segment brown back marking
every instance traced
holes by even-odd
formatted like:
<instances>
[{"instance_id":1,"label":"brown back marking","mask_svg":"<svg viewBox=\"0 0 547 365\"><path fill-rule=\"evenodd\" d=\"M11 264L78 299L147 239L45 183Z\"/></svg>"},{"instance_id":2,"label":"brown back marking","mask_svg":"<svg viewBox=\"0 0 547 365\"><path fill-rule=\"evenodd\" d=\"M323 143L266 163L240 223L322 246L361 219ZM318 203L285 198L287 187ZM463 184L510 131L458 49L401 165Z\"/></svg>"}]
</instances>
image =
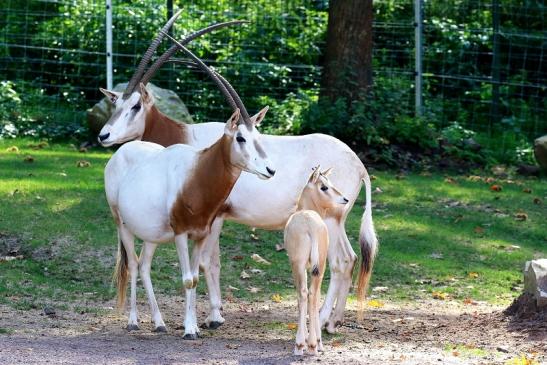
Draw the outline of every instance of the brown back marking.
<instances>
[{"instance_id":1,"label":"brown back marking","mask_svg":"<svg viewBox=\"0 0 547 365\"><path fill-rule=\"evenodd\" d=\"M152 105L145 117L145 129L141 140L144 141L153 142L161 145L165 147L178 143L187 144L188 142L187 128L186 124L180 124L166 116L154 105Z\"/></svg>"},{"instance_id":2,"label":"brown back marking","mask_svg":"<svg viewBox=\"0 0 547 365\"><path fill-rule=\"evenodd\" d=\"M214 219L221 211L227 198L242 171L230 163L230 150L233 137L223 135L217 142L208 148L201 151L187 181L179 192L170 214L171 225L176 235L187 231L195 238L208 232Z\"/></svg>"}]
</instances>

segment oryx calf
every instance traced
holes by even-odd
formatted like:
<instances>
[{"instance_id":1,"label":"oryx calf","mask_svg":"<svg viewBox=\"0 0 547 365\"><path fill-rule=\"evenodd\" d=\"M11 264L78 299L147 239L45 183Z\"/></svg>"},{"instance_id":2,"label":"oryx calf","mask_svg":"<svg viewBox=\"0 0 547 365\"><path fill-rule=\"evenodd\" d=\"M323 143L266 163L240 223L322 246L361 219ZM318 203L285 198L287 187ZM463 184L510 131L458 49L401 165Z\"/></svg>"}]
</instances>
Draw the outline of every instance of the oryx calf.
<instances>
[{"instance_id":1,"label":"oryx calf","mask_svg":"<svg viewBox=\"0 0 547 365\"><path fill-rule=\"evenodd\" d=\"M327 177L331 169L321 172L318 165L311 175L299 198L297 211L290 216L284 231L284 241L291 265L293 277L297 293L299 314L298 326L294 355L302 355L307 342L308 353L315 355L323 349L321 338L321 326L319 318L319 304L321 293L321 284L325 269L329 243L329 236L327 226L323 220L329 216L329 210L347 204L348 200L332 185ZM311 283L308 296L307 273L307 267L311 272ZM309 333L306 324L306 314L309 314Z\"/></svg>"}]
</instances>

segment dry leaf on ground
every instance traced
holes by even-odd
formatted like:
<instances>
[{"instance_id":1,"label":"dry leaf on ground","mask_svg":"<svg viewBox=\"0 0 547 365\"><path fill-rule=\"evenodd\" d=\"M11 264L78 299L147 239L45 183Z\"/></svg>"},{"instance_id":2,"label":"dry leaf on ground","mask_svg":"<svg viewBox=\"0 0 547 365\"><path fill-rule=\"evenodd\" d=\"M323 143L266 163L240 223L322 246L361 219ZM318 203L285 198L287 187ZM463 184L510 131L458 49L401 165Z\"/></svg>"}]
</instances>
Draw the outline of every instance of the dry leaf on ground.
<instances>
[{"instance_id":1,"label":"dry leaf on ground","mask_svg":"<svg viewBox=\"0 0 547 365\"><path fill-rule=\"evenodd\" d=\"M432 292L432 297L435 299L442 300L446 300L448 298L448 294L443 292L435 291Z\"/></svg>"},{"instance_id":2,"label":"dry leaf on ground","mask_svg":"<svg viewBox=\"0 0 547 365\"><path fill-rule=\"evenodd\" d=\"M90 167L91 165L91 163L89 161L85 160L79 160L78 162L77 160L76 166L80 168Z\"/></svg>"},{"instance_id":3,"label":"dry leaf on ground","mask_svg":"<svg viewBox=\"0 0 547 365\"><path fill-rule=\"evenodd\" d=\"M255 253L256 254L252 254L251 257L255 262L267 265L270 265L271 263L263 258L259 255Z\"/></svg>"},{"instance_id":4,"label":"dry leaf on ground","mask_svg":"<svg viewBox=\"0 0 547 365\"><path fill-rule=\"evenodd\" d=\"M25 156L25 157L23 161L29 163L31 163L35 161L34 157L30 155L29 155Z\"/></svg>"},{"instance_id":5,"label":"dry leaf on ground","mask_svg":"<svg viewBox=\"0 0 547 365\"><path fill-rule=\"evenodd\" d=\"M275 303L280 303L282 300L282 296L280 294L276 293L271 296L272 301L277 302Z\"/></svg>"},{"instance_id":6,"label":"dry leaf on ground","mask_svg":"<svg viewBox=\"0 0 547 365\"><path fill-rule=\"evenodd\" d=\"M369 307L376 308L382 308L384 305L384 303L378 300L369 300L367 304Z\"/></svg>"},{"instance_id":7,"label":"dry leaf on ground","mask_svg":"<svg viewBox=\"0 0 547 365\"><path fill-rule=\"evenodd\" d=\"M244 270L243 270L240 275L240 278L243 279L249 279L250 277L250 275Z\"/></svg>"},{"instance_id":8,"label":"dry leaf on ground","mask_svg":"<svg viewBox=\"0 0 547 365\"><path fill-rule=\"evenodd\" d=\"M287 326L288 329L291 330L296 330L297 328L297 324L295 323L288 323Z\"/></svg>"},{"instance_id":9,"label":"dry leaf on ground","mask_svg":"<svg viewBox=\"0 0 547 365\"><path fill-rule=\"evenodd\" d=\"M526 221L528 219L528 215L526 213L522 212L519 212L514 215L515 220L520 221Z\"/></svg>"},{"instance_id":10,"label":"dry leaf on ground","mask_svg":"<svg viewBox=\"0 0 547 365\"><path fill-rule=\"evenodd\" d=\"M502 190L502 186L500 185L495 184L490 186L490 190L496 192L501 192Z\"/></svg>"},{"instance_id":11,"label":"dry leaf on ground","mask_svg":"<svg viewBox=\"0 0 547 365\"><path fill-rule=\"evenodd\" d=\"M276 244L275 246L275 250L278 252L285 250L284 245L282 244Z\"/></svg>"},{"instance_id":12,"label":"dry leaf on ground","mask_svg":"<svg viewBox=\"0 0 547 365\"><path fill-rule=\"evenodd\" d=\"M18 147L16 146L10 146L12 147L8 147L6 150L6 152L18 153L19 151Z\"/></svg>"},{"instance_id":13,"label":"dry leaf on ground","mask_svg":"<svg viewBox=\"0 0 547 365\"><path fill-rule=\"evenodd\" d=\"M248 287L247 290L251 293L257 293L261 291L263 289L256 287Z\"/></svg>"},{"instance_id":14,"label":"dry leaf on ground","mask_svg":"<svg viewBox=\"0 0 547 365\"><path fill-rule=\"evenodd\" d=\"M468 275L469 278L477 279L479 276L480 275L476 272L470 272Z\"/></svg>"}]
</instances>

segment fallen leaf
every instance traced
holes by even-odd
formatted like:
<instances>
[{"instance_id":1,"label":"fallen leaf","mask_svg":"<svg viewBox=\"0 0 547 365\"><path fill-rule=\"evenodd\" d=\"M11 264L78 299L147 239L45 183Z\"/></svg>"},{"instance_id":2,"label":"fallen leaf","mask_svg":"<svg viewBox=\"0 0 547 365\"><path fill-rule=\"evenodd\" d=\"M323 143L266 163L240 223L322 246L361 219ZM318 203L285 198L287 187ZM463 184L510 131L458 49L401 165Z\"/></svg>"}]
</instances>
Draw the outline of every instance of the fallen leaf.
<instances>
[{"instance_id":1,"label":"fallen leaf","mask_svg":"<svg viewBox=\"0 0 547 365\"><path fill-rule=\"evenodd\" d=\"M457 182L454 178L450 177L446 177L448 178L445 178L444 182L446 183L453 184L457 184Z\"/></svg>"},{"instance_id":2,"label":"fallen leaf","mask_svg":"<svg viewBox=\"0 0 547 365\"><path fill-rule=\"evenodd\" d=\"M541 199L536 197L535 199L534 197L533 203L537 205L541 205L542 204L542 200Z\"/></svg>"},{"instance_id":3,"label":"fallen leaf","mask_svg":"<svg viewBox=\"0 0 547 365\"><path fill-rule=\"evenodd\" d=\"M263 272L262 270L258 269L250 269L250 272L253 274L259 274Z\"/></svg>"},{"instance_id":4,"label":"fallen leaf","mask_svg":"<svg viewBox=\"0 0 547 365\"><path fill-rule=\"evenodd\" d=\"M252 254L251 257L255 262L267 265L270 265L271 263L263 258L259 255L255 253L256 254Z\"/></svg>"},{"instance_id":5,"label":"fallen leaf","mask_svg":"<svg viewBox=\"0 0 547 365\"><path fill-rule=\"evenodd\" d=\"M507 361L505 365L535 365L539 364L533 357L529 357L523 354L519 357L513 358Z\"/></svg>"},{"instance_id":6,"label":"fallen leaf","mask_svg":"<svg viewBox=\"0 0 547 365\"><path fill-rule=\"evenodd\" d=\"M443 254L441 253L437 253L435 252L431 254L430 257L434 259L443 259Z\"/></svg>"},{"instance_id":7,"label":"fallen leaf","mask_svg":"<svg viewBox=\"0 0 547 365\"><path fill-rule=\"evenodd\" d=\"M467 298L462 302L466 305L469 305L476 304L476 303L473 299L468 297L469 298Z\"/></svg>"},{"instance_id":8,"label":"fallen leaf","mask_svg":"<svg viewBox=\"0 0 547 365\"><path fill-rule=\"evenodd\" d=\"M378 187L377 187L371 192L374 194L383 193L383 190Z\"/></svg>"},{"instance_id":9,"label":"fallen leaf","mask_svg":"<svg viewBox=\"0 0 547 365\"><path fill-rule=\"evenodd\" d=\"M459 223L462 219L463 221L464 216L463 215L459 215L454 219L454 223Z\"/></svg>"},{"instance_id":10,"label":"fallen leaf","mask_svg":"<svg viewBox=\"0 0 547 365\"><path fill-rule=\"evenodd\" d=\"M238 344L226 344L226 348L231 349L237 349L242 345Z\"/></svg>"},{"instance_id":11,"label":"fallen leaf","mask_svg":"<svg viewBox=\"0 0 547 365\"><path fill-rule=\"evenodd\" d=\"M373 181L377 179L377 177L376 176L371 174L370 176L370 180Z\"/></svg>"},{"instance_id":12,"label":"fallen leaf","mask_svg":"<svg viewBox=\"0 0 547 365\"><path fill-rule=\"evenodd\" d=\"M278 252L285 250L284 245L282 244L276 244L275 246L275 250Z\"/></svg>"},{"instance_id":13,"label":"fallen leaf","mask_svg":"<svg viewBox=\"0 0 547 365\"><path fill-rule=\"evenodd\" d=\"M243 270L240 275L240 278L243 279L249 279L250 277L250 275L244 270Z\"/></svg>"},{"instance_id":14,"label":"fallen leaf","mask_svg":"<svg viewBox=\"0 0 547 365\"><path fill-rule=\"evenodd\" d=\"M502 190L502 186L494 184L490 186L490 190L496 192L501 192Z\"/></svg>"},{"instance_id":15,"label":"fallen leaf","mask_svg":"<svg viewBox=\"0 0 547 365\"><path fill-rule=\"evenodd\" d=\"M77 160L76 166L80 168L84 168L92 166L91 165L91 163L89 161L85 160L79 160L78 162Z\"/></svg>"},{"instance_id":16,"label":"fallen leaf","mask_svg":"<svg viewBox=\"0 0 547 365\"><path fill-rule=\"evenodd\" d=\"M524 188L522 191L525 193L531 194L532 193L532 189L528 188Z\"/></svg>"},{"instance_id":17,"label":"fallen leaf","mask_svg":"<svg viewBox=\"0 0 547 365\"><path fill-rule=\"evenodd\" d=\"M257 241L259 240L259 238L256 234L252 233L251 232L250 236L252 240Z\"/></svg>"},{"instance_id":18,"label":"fallen leaf","mask_svg":"<svg viewBox=\"0 0 547 365\"><path fill-rule=\"evenodd\" d=\"M453 356L457 357L461 354L456 350L453 350L452 353Z\"/></svg>"},{"instance_id":19,"label":"fallen leaf","mask_svg":"<svg viewBox=\"0 0 547 365\"><path fill-rule=\"evenodd\" d=\"M79 150L80 153L85 153L89 150L85 147L80 147Z\"/></svg>"},{"instance_id":20,"label":"fallen leaf","mask_svg":"<svg viewBox=\"0 0 547 365\"><path fill-rule=\"evenodd\" d=\"M448 298L448 294L443 292L435 291L432 292L432 297L435 299L442 300L446 300Z\"/></svg>"},{"instance_id":21,"label":"fallen leaf","mask_svg":"<svg viewBox=\"0 0 547 365\"><path fill-rule=\"evenodd\" d=\"M372 292L387 292L389 288L384 286L379 286L372 288Z\"/></svg>"},{"instance_id":22,"label":"fallen leaf","mask_svg":"<svg viewBox=\"0 0 547 365\"><path fill-rule=\"evenodd\" d=\"M369 307L376 308L382 308L384 305L384 303L378 300L369 300L367 304Z\"/></svg>"},{"instance_id":23,"label":"fallen leaf","mask_svg":"<svg viewBox=\"0 0 547 365\"><path fill-rule=\"evenodd\" d=\"M334 340L331 342L331 346L334 347L340 347L342 344L343 343L339 340Z\"/></svg>"},{"instance_id":24,"label":"fallen leaf","mask_svg":"<svg viewBox=\"0 0 547 365\"><path fill-rule=\"evenodd\" d=\"M468 177L468 180L474 182L481 181L482 179L482 177L476 175L472 175Z\"/></svg>"},{"instance_id":25,"label":"fallen leaf","mask_svg":"<svg viewBox=\"0 0 547 365\"><path fill-rule=\"evenodd\" d=\"M470 272L468 275L469 279L470 278L476 279L479 278L479 274L476 272Z\"/></svg>"},{"instance_id":26,"label":"fallen leaf","mask_svg":"<svg viewBox=\"0 0 547 365\"><path fill-rule=\"evenodd\" d=\"M244 256L240 255L235 255L237 256L233 256L232 259L236 261L238 261L243 260Z\"/></svg>"},{"instance_id":27,"label":"fallen leaf","mask_svg":"<svg viewBox=\"0 0 547 365\"><path fill-rule=\"evenodd\" d=\"M261 291L263 289L256 287L248 287L247 290L251 293L257 293Z\"/></svg>"},{"instance_id":28,"label":"fallen leaf","mask_svg":"<svg viewBox=\"0 0 547 365\"><path fill-rule=\"evenodd\" d=\"M230 285L229 284L228 289L234 291L239 291L240 289L236 287Z\"/></svg>"},{"instance_id":29,"label":"fallen leaf","mask_svg":"<svg viewBox=\"0 0 547 365\"><path fill-rule=\"evenodd\" d=\"M474 228L474 232L477 234L483 234L484 232L484 228L480 227L481 226L477 226Z\"/></svg>"},{"instance_id":30,"label":"fallen leaf","mask_svg":"<svg viewBox=\"0 0 547 365\"><path fill-rule=\"evenodd\" d=\"M295 323L288 323L287 326L288 329L291 330L296 330L297 328L297 324Z\"/></svg>"},{"instance_id":31,"label":"fallen leaf","mask_svg":"<svg viewBox=\"0 0 547 365\"><path fill-rule=\"evenodd\" d=\"M17 153L19 152L19 148L16 146L11 146L6 149L6 152Z\"/></svg>"},{"instance_id":32,"label":"fallen leaf","mask_svg":"<svg viewBox=\"0 0 547 365\"><path fill-rule=\"evenodd\" d=\"M35 160L33 156L29 155L25 156L25 157L23 161L27 163L33 163Z\"/></svg>"},{"instance_id":33,"label":"fallen leaf","mask_svg":"<svg viewBox=\"0 0 547 365\"><path fill-rule=\"evenodd\" d=\"M519 212L514 215L515 220L520 221L526 221L528 219L528 215L526 213L522 212Z\"/></svg>"},{"instance_id":34,"label":"fallen leaf","mask_svg":"<svg viewBox=\"0 0 547 365\"><path fill-rule=\"evenodd\" d=\"M277 302L275 303L280 303L282 301L282 297L281 295L276 293L271 296L272 301Z\"/></svg>"}]
</instances>

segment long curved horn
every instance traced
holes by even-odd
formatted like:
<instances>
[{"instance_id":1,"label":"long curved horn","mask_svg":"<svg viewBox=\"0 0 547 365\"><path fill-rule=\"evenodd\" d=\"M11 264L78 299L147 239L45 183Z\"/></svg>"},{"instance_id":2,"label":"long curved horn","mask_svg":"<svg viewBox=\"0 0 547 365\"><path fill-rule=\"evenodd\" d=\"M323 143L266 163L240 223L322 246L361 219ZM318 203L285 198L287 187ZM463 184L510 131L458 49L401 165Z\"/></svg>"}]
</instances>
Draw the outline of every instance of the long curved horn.
<instances>
[{"instance_id":1,"label":"long curved horn","mask_svg":"<svg viewBox=\"0 0 547 365\"><path fill-rule=\"evenodd\" d=\"M232 97L234 99L235 103L240 110L241 116L247 126L252 126L249 115L241 99L235 90L229 82L219 73L215 70L208 67L220 81L221 81ZM170 59L169 62L177 63L182 64L194 69L198 66L195 62L186 60L178 59Z\"/></svg>"},{"instance_id":2,"label":"long curved horn","mask_svg":"<svg viewBox=\"0 0 547 365\"><path fill-rule=\"evenodd\" d=\"M188 55L196 64L199 68L203 70L215 83L225 97L229 104L231 108L235 111L238 107L231 95L223 83L208 66L203 63L202 61L183 45L175 39L165 32L162 31L166 37L167 37L176 44L175 45Z\"/></svg>"},{"instance_id":3,"label":"long curved horn","mask_svg":"<svg viewBox=\"0 0 547 365\"><path fill-rule=\"evenodd\" d=\"M147 70L142 79L141 82L146 85L155 74L162 65L166 62L175 54L178 49L178 45L173 45L156 60L148 70ZM205 34L221 28L233 25L240 24L249 23L248 21L234 20L235 21L230 21L211 25L203 29L194 32L190 34L180 41L179 41L182 45L186 45L191 41Z\"/></svg>"},{"instance_id":4,"label":"long curved horn","mask_svg":"<svg viewBox=\"0 0 547 365\"><path fill-rule=\"evenodd\" d=\"M148 64L151 58L162 40L164 35L171 27L182 12L182 8L171 17L161 30L157 36L152 42L147 50L143 56L139 64L137 69L130 80L123 94L123 98L126 99L134 91L142 76L145 68Z\"/></svg>"}]
</instances>

